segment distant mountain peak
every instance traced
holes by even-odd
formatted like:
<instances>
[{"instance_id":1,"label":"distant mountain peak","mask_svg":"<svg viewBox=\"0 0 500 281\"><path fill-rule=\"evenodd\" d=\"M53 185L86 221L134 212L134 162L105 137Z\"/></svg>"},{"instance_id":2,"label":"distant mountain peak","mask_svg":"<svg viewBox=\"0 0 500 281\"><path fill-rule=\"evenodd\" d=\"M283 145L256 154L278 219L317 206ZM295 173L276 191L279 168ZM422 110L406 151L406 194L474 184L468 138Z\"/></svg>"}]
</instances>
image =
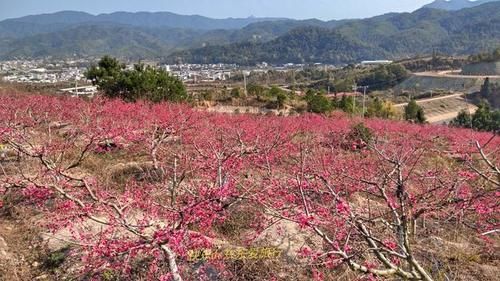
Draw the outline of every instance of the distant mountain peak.
<instances>
[{"instance_id":1,"label":"distant mountain peak","mask_svg":"<svg viewBox=\"0 0 500 281\"><path fill-rule=\"evenodd\" d=\"M489 2L500 1L500 0L478 0L474 1L468 0L435 0L435 1L429 4L424 6L424 8L429 8L445 10L451 11L460 10L465 8L469 8L484 4Z\"/></svg>"},{"instance_id":2,"label":"distant mountain peak","mask_svg":"<svg viewBox=\"0 0 500 281\"><path fill-rule=\"evenodd\" d=\"M0 21L0 26L6 22L23 22L27 24L42 25L72 24L93 23L105 23L125 24L138 27L149 27L178 28L204 30L214 30L221 29L234 30L242 28L253 23L278 20L282 20L282 18L260 18L256 17L216 19L198 15L182 15L166 11L156 12L132 12L120 11L109 13L105 13L94 15L83 12L71 11L61 11L59 12L28 16Z\"/></svg>"}]
</instances>

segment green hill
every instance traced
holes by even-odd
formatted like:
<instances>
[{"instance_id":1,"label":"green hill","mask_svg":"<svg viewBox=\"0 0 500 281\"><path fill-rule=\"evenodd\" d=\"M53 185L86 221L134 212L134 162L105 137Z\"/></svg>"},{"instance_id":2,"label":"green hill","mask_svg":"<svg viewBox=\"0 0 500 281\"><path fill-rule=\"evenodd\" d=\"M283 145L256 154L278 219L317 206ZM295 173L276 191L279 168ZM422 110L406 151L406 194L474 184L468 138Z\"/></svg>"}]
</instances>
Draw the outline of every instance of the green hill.
<instances>
[{"instance_id":1,"label":"green hill","mask_svg":"<svg viewBox=\"0 0 500 281\"><path fill-rule=\"evenodd\" d=\"M108 54L118 57L130 58L135 59L149 57L162 58L177 50L193 48L199 48L205 46L218 46L241 42L265 43L285 34L294 28L305 26L318 26L331 27L342 23L342 21L335 21L325 22L317 20L306 20L302 21L290 20L278 20L274 21L253 23L241 29L226 29L208 30L162 27L141 27L107 22L93 23L39 23L12 22L0 24L0 27L13 25L7 29L11 32L4 32L4 37L0 37L0 58L31 57L64 57L75 54L83 56L100 56ZM128 36L131 42L127 42L124 36ZM124 53L123 49L130 49ZM142 53L145 49L149 50Z\"/></svg>"},{"instance_id":2,"label":"green hill","mask_svg":"<svg viewBox=\"0 0 500 281\"><path fill-rule=\"evenodd\" d=\"M175 54L169 57L169 62L215 63L213 62L231 63L233 62L244 65L250 65L265 61L274 63L285 62L297 63L314 62L324 62L333 63L341 61L355 61L374 54L383 55L383 51L373 49L370 45L358 40L349 38L334 30L317 27L302 27L293 30L285 35L266 43L255 43L249 42L233 44L226 46L212 46L199 49L182 51Z\"/></svg>"},{"instance_id":3,"label":"green hill","mask_svg":"<svg viewBox=\"0 0 500 281\"><path fill-rule=\"evenodd\" d=\"M75 26L92 24L96 25L105 23L138 27L156 28L160 27L165 28L176 28L202 30L231 29L240 29L250 24L266 21L282 20L279 18L258 18L254 17L244 18L238 18L216 19L195 15L183 15L167 12L118 12L107 14L92 15L84 12L68 11L62 11L49 14L32 15L19 18L5 20L0 22L0 37L14 37L18 38L35 34L49 32Z\"/></svg>"},{"instance_id":4,"label":"green hill","mask_svg":"<svg viewBox=\"0 0 500 281\"><path fill-rule=\"evenodd\" d=\"M490 2L497 1L499 0L477 0L473 1L467 0L435 0L435 1L423 7L430 8L446 10L458 10L472 7L484 4Z\"/></svg>"},{"instance_id":5,"label":"green hill","mask_svg":"<svg viewBox=\"0 0 500 281\"><path fill-rule=\"evenodd\" d=\"M257 44L251 43L242 43L219 47L211 46L192 50L177 52L169 57L169 62L213 63L220 62L229 62L243 64L250 64L263 61L272 63L305 62L311 63L318 62L339 64L355 62L364 59L378 59L382 58L397 59L418 55L429 54L436 51L452 55L459 54L470 54L492 49L500 45L500 2L494 2L471 8L452 12L423 8L412 13L390 14L363 20L352 21L340 24L336 27L329 30L316 27L296 29L270 42Z\"/></svg>"},{"instance_id":6,"label":"green hill","mask_svg":"<svg viewBox=\"0 0 500 281\"><path fill-rule=\"evenodd\" d=\"M121 27L113 26L90 26L83 26L59 32L46 34L41 34L9 43L9 47L0 48L0 50L7 49L5 55L10 58L31 57L46 57L50 56L59 57L84 56L99 56L103 54L111 53L122 58L154 58L163 53L167 53L172 46L167 42L140 30L125 26ZM6 44L6 41L0 43Z\"/></svg>"},{"instance_id":7,"label":"green hill","mask_svg":"<svg viewBox=\"0 0 500 281\"><path fill-rule=\"evenodd\" d=\"M337 21L270 19L257 18L216 20L197 16L182 16L169 13L117 13L94 16L86 13L66 12L13 19L0 22L0 59L53 57L110 55L129 59L156 58L168 62L253 64L264 61L271 63L323 63L342 64L374 59L401 59L418 55L430 54L434 51L450 55L463 55L489 51L500 45L500 2L494 2L467 9L449 11L424 8L411 13L392 13L367 19Z\"/></svg>"}]
</instances>

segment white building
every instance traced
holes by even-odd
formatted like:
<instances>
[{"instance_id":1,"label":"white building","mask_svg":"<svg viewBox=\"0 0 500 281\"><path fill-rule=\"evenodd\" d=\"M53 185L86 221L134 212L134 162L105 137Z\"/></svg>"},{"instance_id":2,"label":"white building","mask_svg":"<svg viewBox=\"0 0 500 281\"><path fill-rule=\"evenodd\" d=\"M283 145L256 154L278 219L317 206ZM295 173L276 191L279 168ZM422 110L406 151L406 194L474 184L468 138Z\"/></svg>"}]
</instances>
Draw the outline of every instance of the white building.
<instances>
[{"instance_id":1,"label":"white building","mask_svg":"<svg viewBox=\"0 0 500 281\"><path fill-rule=\"evenodd\" d=\"M363 66L370 66L385 65L393 63L393 61L389 60L369 60L367 61L362 61L361 64Z\"/></svg>"}]
</instances>

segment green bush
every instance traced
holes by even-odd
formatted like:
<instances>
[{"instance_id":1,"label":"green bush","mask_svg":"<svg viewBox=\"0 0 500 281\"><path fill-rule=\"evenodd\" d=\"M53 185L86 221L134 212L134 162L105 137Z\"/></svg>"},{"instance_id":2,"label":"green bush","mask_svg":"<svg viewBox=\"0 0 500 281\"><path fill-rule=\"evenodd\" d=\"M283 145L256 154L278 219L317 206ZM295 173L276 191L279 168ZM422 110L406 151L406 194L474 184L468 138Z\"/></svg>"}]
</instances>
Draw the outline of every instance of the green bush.
<instances>
[{"instance_id":1,"label":"green bush","mask_svg":"<svg viewBox=\"0 0 500 281\"><path fill-rule=\"evenodd\" d=\"M315 93L311 91L309 91L306 96L306 100L308 105L308 110L309 112L318 113L325 113L330 112L333 110L333 106L331 102L326 96L321 93Z\"/></svg>"},{"instance_id":2,"label":"green bush","mask_svg":"<svg viewBox=\"0 0 500 281\"><path fill-rule=\"evenodd\" d=\"M63 264L67 257L69 253L70 249L70 247L66 247L61 249L54 252L52 252L48 255L43 264L44 267L48 269L55 269L59 267Z\"/></svg>"},{"instance_id":3,"label":"green bush","mask_svg":"<svg viewBox=\"0 0 500 281\"><path fill-rule=\"evenodd\" d=\"M423 108L418 105L414 99L412 99L405 108L405 110L404 114L405 120L421 124L426 122L426 119L425 114Z\"/></svg>"},{"instance_id":4,"label":"green bush","mask_svg":"<svg viewBox=\"0 0 500 281\"><path fill-rule=\"evenodd\" d=\"M487 102L482 101L479 105L477 111L471 116L467 111L461 111L457 117L449 123L451 126L469 128L480 131L500 132L500 110L492 110Z\"/></svg>"},{"instance_id":5,"label":"green bush","mask_svg":"<svg viewBox=\"0 0 500 281\"><path fill-rule=\"evenodd\" d=\"M349 138L352 140L360 140L367 144L373 141L373 134L372 130L367 127L366 127L364 123L359 123L352 127L352 128L350 132L349 133Z\"/></svg>"},{"instance_id":6,"label":"green bush","mask_svg":"<svg viewBox=\"0 0 500 281\"><path fill-rule=\"evenodd\" d=\"M355 97L351 96L347 96L343 95L339 103L338 102L338 107L344 111L344 112L352 114L356 113Z\"/></svg>"},{"instance_id":7,"label":"green bush","mask_svg":"<svg viewBox=\"0 0 500 281\"><path fill-rule=\"evenodd\" d=\"M240 98L241 96L240 88L236 87L232 89L231 92L231 97L234 98Z\"/></svg>"},{"instance_id":8,"label":"green bush","mask_svg":"<svg viewBox=\"0 0 500 281\"><path fill-rule=\"evenodd\" d=\"M397 112L393 104L389 101L383 101L377 97L372 100L368 106L366 114L367 117L372 117L383 118L387 119L394 118L397 116Z\"/></svg>"},{"instance_id":9,"label":"green bush","mask_svg":"<svg viewBox=\"0 0 500 281\"><path fill-rule=\"evenodd\" d=\"M185 101L188 97L185 87L180 80L172 76L164 70L155 68L141 64L136 64L133 69L127 70L125 65L119 62L117 59L106 56L101 59L97 65L93 65L86 71L85 76L104 93L105 97L118 98L132 102L139 100L148 100L154 102L170 101L175 102Z\"/></svg>"}]
</instances>

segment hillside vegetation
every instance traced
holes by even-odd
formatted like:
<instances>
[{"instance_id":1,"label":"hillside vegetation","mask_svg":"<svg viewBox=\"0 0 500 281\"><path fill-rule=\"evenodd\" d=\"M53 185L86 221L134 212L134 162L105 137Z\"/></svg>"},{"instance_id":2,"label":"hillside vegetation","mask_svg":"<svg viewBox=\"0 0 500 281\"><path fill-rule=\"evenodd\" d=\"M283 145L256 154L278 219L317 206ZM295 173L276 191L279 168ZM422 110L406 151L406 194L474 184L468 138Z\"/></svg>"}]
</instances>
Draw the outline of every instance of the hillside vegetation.
<instances>
[{"instance_id":1,"label":"hillside vegetation","mask_svg":"<svg viewBox=\"0 0 500 281\"><path fill-rule=\"evenodd\" d=\"M500 46L490 53L482 53L469 56L469 62L472 63L482 63L487 62L485 63L492 62L500 62Z\"/></svg>"},{"instance_id":2,"label":"hillside vegetation","mask_svg":"<svg viewBox=\"0 0 500 281\"><path fill-rule=\"evenodd\" d=\"M298 28L270 42L257 44L249 43L241 43L220 47L213 46L176 53L170 56L169 62L191 62L195 63L212 62L230 62L242 64L253 64L264 61L274 63L290 62L295 63L310 63L319 62L336 64L357 62L364 59L397 58L402 58L431 53L437 51L448 54L469 54L492 49L500 44L500 2L495 2L482 5L474 8L451 12L424 8L409 14L389 14L369 19L347 22L329 30L316 27Z\"/></svg>"},{"instance_id":3,"label":"hillside vegetation","mask_svg":"<svg viewBox=\"0 0 500 281\"><path fill-rule=\"evenodd\" d=\"M47 57L90 56L97 57L109 55L126 59L139 59L148 58L163 59L167 62L214 63L222 62L244 64L253 64L265 61L272 63L313 63L318 62L338 64L357 62L362 59L405 58L437 51L449 55L478 53L492 49L500 44L500 2L494 2L458 11L447 11L424 8L411 13L393 13L367 19L335 21L274 19L258 18L217 20L194 16L183 16L167 13L118 13L95 16L83 13L65 12L0 21L0 58L34 58Z\"/></svg>"},{"instance_id":4,"label":"hillside vegetation","mask_svg":"<svg viewBox=\"0 0 500 281\"><path fill-rule=\"evenodd\" d=\"M478 0L474 1L468 0L435 0L435 1L423 7L438 9L447 10L458 10L466 8L468 8L480 5L490 2L499 1L497 0Z\"/></svg>"},{"instance_id":5,"label":"hillside vegetation","mask_svg":"<svg viewBox=\"0 0 500 281\"><path fill-rule=\"evenodd\" d=\"M95 16L84 12L68 11L55 12L57 13L26 16L21 18L9 19L0 22L0 37L5 36L2 32L7 32L11 29L11 36L22 37L34 33L44 33L49 32L57 26L61 29L70 26L86 24L101 24L106 23L110 24L127 25L138 27L163 28L174 28L198 30L239 29L253 23L265 21L279 20L276 18L239 18L217 19L194 15L181 15L168 12L138 12L134 13L128 12L116 12L108 14L100 14ZM23 26L31 28L18 28ZM30 31L33 27L37 28Z\"/></svg>"}]
</instances>

